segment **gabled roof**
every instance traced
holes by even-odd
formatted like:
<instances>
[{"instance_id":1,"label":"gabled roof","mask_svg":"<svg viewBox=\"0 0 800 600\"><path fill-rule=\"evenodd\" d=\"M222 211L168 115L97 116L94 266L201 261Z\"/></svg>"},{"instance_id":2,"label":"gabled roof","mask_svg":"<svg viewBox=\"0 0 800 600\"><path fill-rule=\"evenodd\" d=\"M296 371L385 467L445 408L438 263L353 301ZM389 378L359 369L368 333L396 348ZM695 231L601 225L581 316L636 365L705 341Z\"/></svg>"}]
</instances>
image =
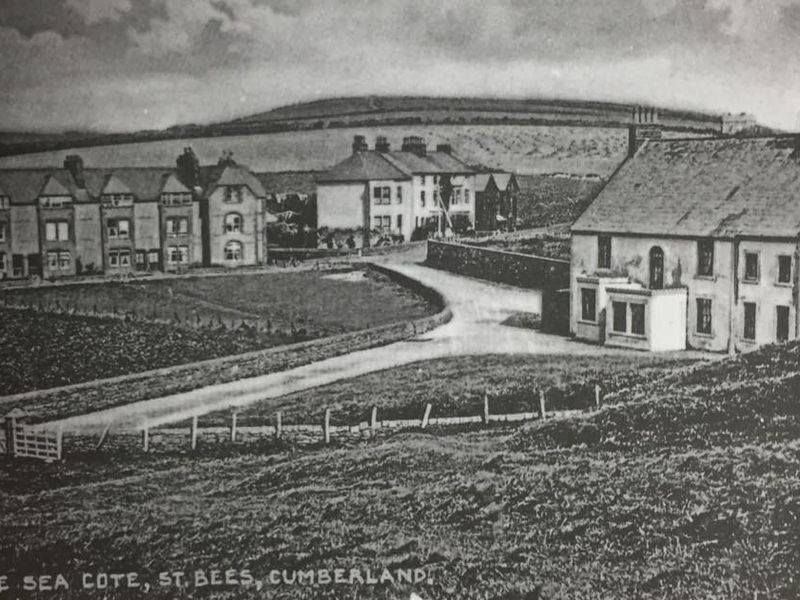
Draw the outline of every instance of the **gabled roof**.
<instances>
[{"instance_id":1,"label":"gabled roof","mask_svg":"<svg viewBox=\"0 0 800 600\"><path fill-rule=\"evenodd\" d=\"M399 168L408 174L444 174L446 171L425 156L419 156L411 152L405 151L396 151L382 154Z\"/></svg>"},{"instance_id":2,"label":"gabled roof","mask_svg":"<svg viewBox=\"0 0 800 600\"><path fill-rule=\"evenodd\" d=\"M160 196L164 178L175 171L167 167L135 167L131 168L118 168L84 169L85 188L91 197L98 198L103 194L120 193L132 193L136 201L143 202L157 201ZM125 190L129 191L107 191L110 190Z\"/></svg>"},{"instance_id":3,"label":"gabled roof","mask_svg":"<svg viewBox=\"0 0 800 600\"><path fill-rule=\"evenodd\" d=\"M132 194L131 189L117 177L113 174L108 176L107 180L102 190L101 194Z\"/></svg>"},{"instance_id":4,"label":"gabled roof","mask_svg":"<svg viewBox=\"0 0 800 600\"><path fill-rule=\"evenodd\" d=\"M45 182L38 196L72 196L71 191L66 184L61 182L55 174L53 174L46 177Z\"/></svg>"},{"instance_id":5,"label":"gabled roof","mask_svg":"<svg viewBox=\"0 0 800 600\"><path fill-rule=\"evenodd\" d=\"M500 191L506 191L508 187L512 180L513 175L510 173L499 172L492 174L494 180L497 186Z\"/></svg>"},{"instance_id":6,"label":"gabled roof","mask_svg":"<svg viewBox=\"0 0 800 600\"><path fill-rule=\"evenodd\" d=\"M354 153L318 177L318 182L363 182L375 180L406 180L410 178L408 173L403 171L395 164L386 159L382 154L372 151L363 151Z\"/></svg>"},{"instance_id":7,"label":"gabled roof","mask_svg":"<svg viewBox=\"0 0 800 600\"><path fill-rule=\"evenodd\" d=\"M71 179L70 174L64 170L54 169L24 169L0 169L0 184L9 197L12 205L36 204L40 193L44 188L49 177L53 175L57 176L62 186Z\"/></svg>"},{"instance_id":8,"label":"gabled roof","mask_svg":"<svg viewBox=\"0 0 800 600\"><path fill-rule=\"evenodd\" d=\"M475 179L475 192L481 192L485 191L487 187L490 183L494 181L491 173L477 173Z\"/></svg>"},{"instance_id":9,"label":"gabled roof","mask_svg":"<svg viewBox=\"0 0 800 600\"><path fill-rule=\"evenodd\" d=\"M187 186L182 183L176 173L170 173L162 177L163 181L161 189L161 194L182 194L191 193L191 190Z\"/></svg>"},{"instance_id":10,"label":"gabled roof","mask_svg":"<svg viewBox=\"0 0 800 600\"><path fill-rule=\"evenodd\" d=\"M217 187L224 186L247 186L255 196L262 198L267 195L261 183L249 169L242 165L225 165L218 177L212 180L205 194L210 195Z\"/></svg>"},{"instance_id":11,"label":"gabled roof","mask_svg":"<svg viewBox=\"0 0 800 600\"><path fill-rule=\"evenodd\" d=\"M726 238L745 236L794 237L800 233L800 154L792 137L734 138L648 141L632 157L622 165L572 227L573 232L598 232Z\"/></svg>"}]
</instances>

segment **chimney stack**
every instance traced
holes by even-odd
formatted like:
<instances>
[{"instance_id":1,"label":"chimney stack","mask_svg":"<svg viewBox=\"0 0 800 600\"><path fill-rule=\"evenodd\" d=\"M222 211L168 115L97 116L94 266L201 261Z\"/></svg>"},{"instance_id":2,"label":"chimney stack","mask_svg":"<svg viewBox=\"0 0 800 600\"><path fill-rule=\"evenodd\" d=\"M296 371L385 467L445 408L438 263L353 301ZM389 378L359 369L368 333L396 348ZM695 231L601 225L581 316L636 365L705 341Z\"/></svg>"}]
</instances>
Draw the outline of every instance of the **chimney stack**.
<instances>
[{"instance_id":1,"label":"chimney stack","mask_svg":"<svg viewBox=\"0 0 800 600\"><path fill-rule=\"evenodd\" d=\"M385 136L377 136L375 142L375 151L382 153L386 153L390 152L390 144Z\"/></svg>"},{"instance_id":2,"label":"chimney stack","mask_svg":"<svg viewBox=\"0 0 800 600\"><path fill-rule=\"evenodd\" d=\"M85 188L84 166L82 157L76 154L66 155L66 157L63 164L64 168L70 172L76 184L80 188Z\"/></svg>"},{"instance_id":3,"label":"chimney stack","mask_svg":"<svg viewBox=\"0 0 800 600\"><path fill-rule=\"evenodd\" d=\"M637 106L633 108L633 123L629 126L628 147L628 158L633 157L637 151L646 140L659 140L662 136L662 128L658 121L658 113L656 108Z\"/></svg>"},{"instance_id":4,"label":"chimney stack","mask_svg":"<svg viewBox=\"0 0 800 600\"><path fill-rule=\"evenodd\" d=\"M446 143L440 143L442 144L437 144L436 149L437 153L438 152L449 154L452 154L452 147L450 144Z\"/></svg>"},{"instance_id":5,"label":"chimney stack","mask_svg":"<svg viewBox=\"0 0 800 600\"><path fill-rule=\"evenodd\" d=\"M405 152L411 152L421 157L427 154L426 142L424 138L419 136L408 136L403 138L401 150Z\"/></svg>"},{"instance_id":6,"label":"chimney stack","mask_svg":"<svg viewBox=\"0 0 800 600\"><path fill-rule=\"evenodd\" d=\"M368 146L364 135L355 135L353 141L352 149L354 154L355 153L369 150L368 149Z\"/></svg>"}]
</instances>

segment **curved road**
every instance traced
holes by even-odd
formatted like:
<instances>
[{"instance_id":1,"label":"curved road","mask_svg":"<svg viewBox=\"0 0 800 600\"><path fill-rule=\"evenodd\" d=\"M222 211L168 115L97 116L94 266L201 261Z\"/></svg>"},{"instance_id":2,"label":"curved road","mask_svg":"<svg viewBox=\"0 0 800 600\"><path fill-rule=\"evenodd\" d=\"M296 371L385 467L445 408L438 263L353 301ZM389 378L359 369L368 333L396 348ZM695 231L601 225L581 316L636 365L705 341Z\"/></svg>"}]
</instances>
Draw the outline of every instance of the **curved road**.
<instances>
[{"instance_id":1,"label":"curved road","mask_svg":"<svg viewBox=\"0 0 800 600\"><path fill-rule=\"evenodd\" d=\"M553 354L628 354L632 352L575 342L568 338L501 324L511 315L518 312L540 312L540 295L536 292L464 277L414 264L407 263L386 265L439 291L450 305L453 315L451 322L414 339L335 357L288 370L112 408L47 423L71 432L100 430L111 422L115 428L154 427L228 408L237 407L373 372L417 361L457 355L504 353Z\"/></svg>"}]
</instances>

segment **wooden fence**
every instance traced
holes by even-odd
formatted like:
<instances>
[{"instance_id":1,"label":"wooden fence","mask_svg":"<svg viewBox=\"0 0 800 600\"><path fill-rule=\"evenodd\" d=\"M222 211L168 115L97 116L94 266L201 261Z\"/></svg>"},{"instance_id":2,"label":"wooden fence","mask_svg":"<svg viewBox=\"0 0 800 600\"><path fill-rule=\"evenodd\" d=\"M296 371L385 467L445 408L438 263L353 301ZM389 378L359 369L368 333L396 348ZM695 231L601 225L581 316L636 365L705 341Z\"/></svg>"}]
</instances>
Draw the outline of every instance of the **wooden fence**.
<instances>
[{"instance_id":1,"label":"wooden fence","mask_svg":"<svg viewBox=\"0 0 800 600\"><path fill-rule=\"evenodd\" d=\"M278 411L266 425L240 426L238 413L232 412L229 426L199 427L197 415L192 418L189 429L177 427L151 427L146 423L138 430L120 431L116 433L141 435L142 448L146 453L151 447L151 436L186 436L192 450L196 449L199 437L212 435L215 439L234 442L242 436L271 437L275 439L291 438L294 442L330 444L333 439L348 440L371 439L377 437L380 432L389 432L407 429L425 429L429 427L437 427L501 424L511 424L540 419L572 417L588 413L582 409L547 411L545 391L541 390L538 397L538 410L518 413L490 413L490 399L485 395L482 414L447 417L431 417L433 405L428 402L419 418L407 419L379 420L377 407L372 407L369 419L350 425L339 425L331 424L332 409L326 409L318 423L292 424L284 423L282 412ZM594 411L599 410L604 402L600 385L594 386ZM107 426L100 438L97 450L103 445L111 427Z\"/></svg>"}]
</instances>

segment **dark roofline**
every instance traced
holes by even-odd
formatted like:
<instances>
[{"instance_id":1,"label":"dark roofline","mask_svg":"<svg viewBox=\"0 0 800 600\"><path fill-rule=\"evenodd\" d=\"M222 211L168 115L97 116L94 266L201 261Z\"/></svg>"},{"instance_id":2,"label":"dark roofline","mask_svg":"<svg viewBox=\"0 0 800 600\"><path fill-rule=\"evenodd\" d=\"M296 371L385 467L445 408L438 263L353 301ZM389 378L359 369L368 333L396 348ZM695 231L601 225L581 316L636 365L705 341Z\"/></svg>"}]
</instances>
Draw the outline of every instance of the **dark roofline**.
<instances>
[{"instance_id":1,"label":"dark roofline","mask_svg":"<svg viewBox=\"0 0 800 600\"><path fill-rule=\"evenodd\" d=\"M749 136L727 135L719 135L703 137L701 136L649 139L646 142L656 144L676 142L685 142L689 141L698 142L737 141L758 141L778 139L786 139L790 140L800 138L800 132L793 133L767 134Z\"/></svg>"},{"instance_id":2,"label":"dark roofline","mask_svg":"<svg viewBox=\"0 0 800 600\"><path fill-rule=\"evenodd\" d=\"M740 240L796 243L800 237L800 229L795 236L779 236L747 234L739 235L707 235L709 236L665 233L652 233L622 232L610 230L602 230L581 229L569 231L573 235L589 235L598 236L602 235L609 236L639 238L673 239L692 240L704 240L733 241Z\"/></svg>"}]
</instances>

